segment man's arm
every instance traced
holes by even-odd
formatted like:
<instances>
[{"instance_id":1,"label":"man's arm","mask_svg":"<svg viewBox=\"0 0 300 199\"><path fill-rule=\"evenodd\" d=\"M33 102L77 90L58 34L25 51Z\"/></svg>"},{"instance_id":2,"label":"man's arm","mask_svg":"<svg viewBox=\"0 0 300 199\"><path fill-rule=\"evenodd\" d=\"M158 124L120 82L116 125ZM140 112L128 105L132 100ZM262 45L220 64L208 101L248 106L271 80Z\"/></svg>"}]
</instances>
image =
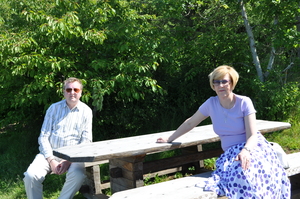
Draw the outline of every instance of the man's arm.
<instances>
[{"instance_id":1,"label":"man's arm","mask_svg":"<svg viewBox=\"0 0 300 199\"><path fill-rule=\"evenodd\" d=\"M38 139L40 153L41 152L47 160L49 164L52 159L54 159L52 148L52 147L49 141L49 138L51 134L52 126L52 113L53 109L52 106L50 106L46 113L43 124L42 126L40 135Z\"/></svg>"},{"instance_id":2,"label":"man's arm","mask_svg":"<svg viewBox=\"0 0 300 199\"><path fill-rule=\"evenodd\" d=\"M81 134L81 138L79 144L85 143L89 143L92 142L92 124L93 116L92 111L87 105L85 106L84 115L85 113L84 118L85 118L84 121L81 121L85 124L83 124L83 128Z\"/></svg>"}]
</instances>

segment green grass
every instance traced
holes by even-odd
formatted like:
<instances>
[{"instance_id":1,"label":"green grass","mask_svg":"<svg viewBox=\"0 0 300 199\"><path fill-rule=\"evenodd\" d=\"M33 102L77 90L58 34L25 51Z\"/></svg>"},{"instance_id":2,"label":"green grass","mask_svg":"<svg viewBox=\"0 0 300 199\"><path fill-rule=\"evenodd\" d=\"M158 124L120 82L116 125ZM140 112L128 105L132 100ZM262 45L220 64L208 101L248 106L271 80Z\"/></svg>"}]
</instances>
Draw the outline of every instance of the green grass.
<instances>
[{"instance_id":1,"label":"green grass","mask_svg":"<svg viewBox=\"0 0 300 199\"><path fill-rule=\"evenodd\" d=\"M23 182L23 173L24 173L38 151L37 139L37 135L31 135L28 133L17 131L7 132L3 129L0 133L0 187L0 199L21 199L26 198ZM279 143L287 153L297 152L300 151L300 123L292 124L292 128L283 131L266 134L265 136L267 140ZM57 198L63 185L65 176L48 175L44 182L44 199L52 199ZM172 176L156 176L153 178L145 178L145 185L166 181L174 178L178 178L190 175L189 173L177 173ZM162 153L147 157L147 161L159 158L164 158L169 157L178 153L178 151L173 151L168 153ZM103 165L101 168L102 180L109 180L108 165ZM209 159L205 161L206 168L214 169L214 163L215 159ZM79 199L84 198L79 192L75 197L75 199ZM108 195L111 191L106 190ZM22 137L20 135L29 135ZM191 173L193 173L193 169L191 168ZM209 148L211 146L205 146Z\"/></svg>"},{"instance_id":2,"label":"green grass","mask_svg":"<svg viewBox=\"0 0 300 199\"><path fill-rule=\"evenodd\" d=\"M300 123L294 123L291 128L286 130L267 134L265 136L268 141L276 142L281 145L286 153L300 152Z\"/></svg>"}]
</instances>

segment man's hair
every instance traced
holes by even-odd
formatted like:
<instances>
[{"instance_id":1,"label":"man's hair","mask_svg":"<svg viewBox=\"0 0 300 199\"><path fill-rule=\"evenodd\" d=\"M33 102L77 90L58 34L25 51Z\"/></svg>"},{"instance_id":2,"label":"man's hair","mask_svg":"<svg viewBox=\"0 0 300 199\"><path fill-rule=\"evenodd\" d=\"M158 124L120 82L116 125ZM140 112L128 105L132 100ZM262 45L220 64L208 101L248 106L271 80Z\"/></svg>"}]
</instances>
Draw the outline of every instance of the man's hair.
<instances>
[{"instance_id":1,"label":"man's hair","mask_svg":"<svg viewBox=\"0 0 300 199\"><path fill-rule=\"evenodd\" d=\"M81 80L77 78L73 77L69 77L71 78L66 78L68 79L64 80L63 89L65 89L66 85L69 83L77 82L80 83L80 89L82 90L83 89L83 85Z\"/></svg>"}]
</instances>

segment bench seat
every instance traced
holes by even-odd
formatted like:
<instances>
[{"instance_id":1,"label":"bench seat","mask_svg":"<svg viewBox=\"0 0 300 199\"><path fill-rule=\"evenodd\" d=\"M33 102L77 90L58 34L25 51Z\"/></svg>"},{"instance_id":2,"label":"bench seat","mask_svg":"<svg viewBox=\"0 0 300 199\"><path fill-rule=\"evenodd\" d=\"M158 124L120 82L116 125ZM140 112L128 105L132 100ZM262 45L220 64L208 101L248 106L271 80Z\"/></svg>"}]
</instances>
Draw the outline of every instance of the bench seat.
<instances>
[{"instance_id":1,"label":"bench seat","mask_svg":"<svg viewBox=\"0 0 300 199\"><path fill-rule=\"evenodd\" d=\"M204 181L209 177L210 177L212 172L204 172L206 173L199 174L178 179L151 185L118 192L113 194L109 199L142 199L140 198L147 199L172 199L181 198L188 199L213 198L217 198L217 194L213 192L209 191L203 191L203 188L195 187L195 184L200 183L198 182Z\"/></svg>"},{"instance_id":2,"label":"bench seat","mask_svg":"<svg viewBox=\"0 0 300 199\"><path fill-rule=\"evenodd\" d=\"M288 154L288 158L289 166L291 166L287 169L286 170L288 176L292 176L298 174L300 174L300 152L296 152L298 153L294 153Z\"/></svg>"},{"instance_id":3,"label":"bench seat","mask_svg":"<svg viewBox=\"0 0 300 199\"><path fill-rule=\"evenodd\" d=\"M216 193L209 191L203 191L203 188L195 187L195 184L205 180L210 177L212 172L207 172L195 175L169 181L151 185L118 192L113 194L109 199L141 199L139 198L148 199L172 199L176 198L193 199L199 199L203 198L210 199L214 199L219 198ZM286 170L288 176L292 176L300 173L300 152L296 153L288 154L289 164L290 164L290 168ZM220 197L223 198L228 198L226 197Z\"/></svg>"}]
</instances>

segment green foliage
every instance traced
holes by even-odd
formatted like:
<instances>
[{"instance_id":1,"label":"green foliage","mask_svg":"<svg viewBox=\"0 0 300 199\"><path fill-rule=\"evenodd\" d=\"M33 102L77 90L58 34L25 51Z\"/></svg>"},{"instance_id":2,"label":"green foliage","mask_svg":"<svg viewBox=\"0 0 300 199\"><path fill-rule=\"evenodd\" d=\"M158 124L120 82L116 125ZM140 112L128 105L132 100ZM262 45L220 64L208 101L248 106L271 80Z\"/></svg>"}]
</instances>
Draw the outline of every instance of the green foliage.
<instances>
[{"instance_id":1,"label":"green foliage","mask_svg":"<svg viewBox=\"0 0 300 199\"><path fill-rule=\"evenodd\" d=\"M247 43L247 36L244 30L239 7L231 1L132 1L121 0L107 1L47 1L32 2L27 0L14 1L3 1L0 28L1 75L0 80L2 98L0 109L0 124L3 126L14 123L21 124L40 125L45 111L50 104L62 99L61 84L66 77L75 76L83 79L85 86L82 100L94 108L95 129L105 129L101 131L95 131L95 140L101 139L176 128L183 120L193 114L200 104L214 93L210 90L207 76L214 67L223 64L233 65L241 74L250 71L249 76L255 76ZM291 61L299 64L299 58L288 52L294 52L298 47L299 36L295 24L296 17L299 11L294 8L295 0L291 4L274 1L267 3L249 1L247 5L251 22L255 27L254 32L264 69L268 60L271 43L276 47L281 46L277 58L275 72L280 73ZM162 118L170 118L165 127L156 126ZM273 24L276 15L281 23ZM246 90L240 90L244 93L251 93ZM266 12L259 12L268 8ZM178 115L183 116L174 119Z\"/></svg>"},{"instance_id":2,"label":"green foliage","mask_svg":"<svg viewBox=\"0 0 300 199\"><path fill-rule=\"evenodd\" d=\"M204 162L204 167L207 169L211 170L215 170L216 169L216 165L215 165L217 158L215 157L216 158L205 159Z\"/></svg>"},{"instance_id":3,"label":"green foliage","mask_svg":"<svg viewBox=\"0 0 300 199\"><path fill-rule=\"evenodd\" d=\"M266 134L265 136L268 141L270 141L278 143L281 145L286 153L290 153L299 152L300 150L299 138L300 136L300 127L299 122L295 123L292 123L292 128L283 131L277 132L275 132L270 134ZM298 113L297 117L299 118L300 115Z\"/></svg>"},{"instance_id":4,"label":"green foliage","mask_svg":"<svg viewBox=\"0 0 300 199\"><path fill-rule=\"evenodd\" d=\"M260 56L261 63L264 71L268 72L267 67L269 60L271 48L274 47L275 51L275 63L272 69L276 70L280 68L280 71L291 63L296 61L299 65L299 56L297 53L299 46L299 1L295 0L287 1L256 1L248 0L248 7L250 11L249 15L253 29L254 34L257 42L256 44L257 50Z\"/></svg>"},{"instance_id":5,"label":"green foliage","mask_svg":"<svg viewBox=\"0 0 300 199\"><path fill-rule=\"evenodd\" d=\"M97 2L86 1L79 3L72 1L58 1L54 3L45 3L38 7L26 1L20 1L24 4L20 7L13 0L5 5L16 6L15 13L19 18L12 18L12 23L18 23L14 20L22 19L22 24L18 24L21 30L11 27L5 30L3 25L1 31L1 71L3 75L0 80L4 98L1 103L0 112L12 116L0 118L2 125L23 121L27 123L37 116L29 113L27 109L35 109L38 113L40 119L47 107L52 103L61 99L61 84L66 77L75 76L87 83L82 100L94 107L95 111L102 110L104 95L114 95L113 101L132 102L136 100L144 99L146 94L153 93L163 93L162 89L152 77L158 65L157 61L161 55L152 50L157 47L157 41L147 38L151 35L151 27L148 21L153 17L149 15L138 15L136 11L130 8L127 1Z\"/></svg>"},{"instance_id":6,"label":"green foliage","mask_svg":"<svg viewBox=\"0 0 300 199\"><path fill-rule=\"evenodd\" d=\"M175 180L176 179L184 177L182 173L180 172L176 172L174 176Z\"/></svg>"},{"instance_id":7,"label":"green foliage","mask_svg":"<svg viewBox=\"0 0 300 199\"><path fill-rule=\"evenodd\" d=\"M282 85L280 82L271 81L267 81L263 83L257 80L251 81L251 83L248 79L249 84L247 86L246 90L252 94L248 94L252 99L255 107L257 111L257 118L278 121L287 121L293 124L293 123L297 124L299 121L299 109L300 105L299 98L300 100L299 83L297 82L290 82Z\"/></svg>"},{"instance_id":8,"label":"green foliage","mask_svg":"<svg viewBox=\"0 0 300 199\"><path fill-rule=\"evenodd\" d=\"M159 176L157 173L154 178L146 177L145 176L144 183L145 185L158 184L156 183L164 182L168 180L168 176L167 175Z\"/></svg>"}]
</instances>

